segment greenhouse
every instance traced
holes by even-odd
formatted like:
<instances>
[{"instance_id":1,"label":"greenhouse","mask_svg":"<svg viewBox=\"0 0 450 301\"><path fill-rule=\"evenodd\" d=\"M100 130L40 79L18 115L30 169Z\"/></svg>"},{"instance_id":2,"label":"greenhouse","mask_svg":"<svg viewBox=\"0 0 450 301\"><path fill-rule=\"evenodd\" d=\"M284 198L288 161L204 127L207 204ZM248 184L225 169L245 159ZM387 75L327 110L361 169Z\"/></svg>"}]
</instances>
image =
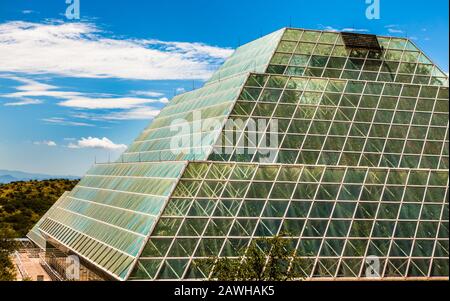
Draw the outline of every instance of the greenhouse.
<instances>
[{"instance_id":1,"label":"greenhouse","mask_svg":"<svg viewBox=\"0 0 450 301\"><path fill-rule=\"evenodd\" d=\"M357 34L285 28L242 46L215 72L202 88L175 96L115 163L95 164L75 188L61 197L27 235L33 242L50 254L57 250L67 255L74 254L101 280L179 280L210 279L210 270L197 263L214 256L234 258L256 238L279 236L289 242L290 251L307 262L302 270L304 278L359 279L366 277L368 259L376 259L378 266L375 277L383 279L412 277L419 279L448 278L449 240L448 174L449 112L448 77L409 39ZM174 120L184 120L183 125L192 130L173 132ZM174 138L187 143L173 145ZM203 126L197 126L199 116Z\"/></svg>"}]
</instances>

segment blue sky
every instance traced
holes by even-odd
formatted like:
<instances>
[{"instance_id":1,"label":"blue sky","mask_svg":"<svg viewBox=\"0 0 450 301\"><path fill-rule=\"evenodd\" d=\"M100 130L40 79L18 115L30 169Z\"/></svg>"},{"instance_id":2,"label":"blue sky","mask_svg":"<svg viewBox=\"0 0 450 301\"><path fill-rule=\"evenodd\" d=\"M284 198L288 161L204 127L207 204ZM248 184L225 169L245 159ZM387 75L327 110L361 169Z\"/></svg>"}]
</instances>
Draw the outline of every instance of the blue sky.
<instances>
[{"instance_id":1,"label":"blue sky","mask_svg":"<svg viewBox=\"0 0 450 301\"><path fill-rule=\"evenodd\" d=\"M82 175L96 160L101 162L115 159L149 122L173 95L200 86L234 49L239 45L286 26L314 29L349 29L383 35L408 36L444 70L448 73L448 0L380 0L380 19L368 20L365 13L367 5L364 0L326 1L295 0L259 1L214 0L178 1L144 1L80 0L80 20L68 20L65 15L67 5L64 0L0 0L0 168L52 174Z\"/></svg>"}]
</instances>

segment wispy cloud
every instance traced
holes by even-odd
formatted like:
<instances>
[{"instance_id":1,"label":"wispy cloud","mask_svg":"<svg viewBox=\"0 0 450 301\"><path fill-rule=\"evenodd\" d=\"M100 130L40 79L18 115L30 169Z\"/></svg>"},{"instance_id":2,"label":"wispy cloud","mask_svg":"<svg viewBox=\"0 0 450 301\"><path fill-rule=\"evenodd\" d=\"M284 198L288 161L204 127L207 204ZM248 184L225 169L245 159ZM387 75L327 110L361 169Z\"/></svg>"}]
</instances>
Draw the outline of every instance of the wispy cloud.
<instances>
[{"instance_id":1,"label":"wispy cloud","mask_svg":"<svg viewBox=\"0 0 450 301\"><path fill-rule=\"evenodd\" d=\"M86 23L64 23L60 22L46 23L36 23L17 21L13 21L0 24L0 52L2 56L2 62L0 66L0 72L21 72L31 74L55 74L69 77L114 78L154 80L181 79L207 79L211 74L233 51L232 49L217 47L199 43L174 42L149 39L122 39L111 37L106 37L104 32L95 25Z\"/></svg>"},{"instance_id":2,"label":"wispy cloud","mask_svg":"<svg viewBox=\"0 0 450 301\"><path fill-rule=\"evenodd\" d=\"M45 91L50 90L56 88L55 86L42 83L31 79L21 77L13 76L9 76L11 77L7 77L7 78L15 80L24 84L17 87L16 86L16 90L25 91Z\"/></svg>"},{"instance_id":3,"label":"wispy cloud","mask_svg":"<svg viewBox=\"0 0 450 301\"><path fill-rule=\"evenodd\" d=\"M360 28L345 28L341 29L341 31L346 32L369 32L369 30L368 29Z\"/></svg>"},{"instance_id":4,"label":"wispy cloud","mask_svg":"<svg viewBox=\"0 0 450 301\"><path fill-rule=\"evenodd\" d=\"M33 144L38 145L44 145L52 147L57 146L56 142L55 142L51 140L45 140L43 141L37 141L33 142Z\"/></svg>"},{"instance_id":5,"label":"wispy cloud","mask_svg":"<svg viewBox=\"0 0 450 301\"><path fill-rule=\"evenodd\" d=\"M403 34L404 32L403 30L399 29L399 25L395 24L389 24L391 25L387 25L383 27L387 29L389 33L396 34Z\"/></svg>"},{"instance_id":6,"label":"wispy cloud","mask_svg":"<svg viewBox=\"0 0 450 301\"><path fill-rule=\"evenodd\" d=\"M4 106L19 106L32 105L41 104L42 102L41 100L25 98L22 98L24 99L14 102L8 102L4 103Z\"/></svg>"},{"instance_id":7,"label":"wispy cloud","mask_svg":"<svg viewBox=\"0 0 450 301\"><path fill-rule=\"evenodd\" d=\"M1 78L6 78L20 82L23 84L14 88L19 92L8 93L4 94L0 94L3 98L12 98L17 99L17 101L4 103L5 106L20 106L37 104L41 104L42 100L30 98L30 97L35 96L45 96L44 94L51 91L46 91L56 87L25 78L13 76L0 76Z\"/></svg>"},{"instance_id":8,"label":"wispy cloud","mask_svg":"<svg viewBox=\"0 0 450 301\"><path fill-rule=\"evenodd\" d=\"M63 98L71 98L81 96L81 93L78 92L62 91L40 90L30 91L24 91L11 93L2 95L4 97L14 98L29 97L44 97Z\"/></svg>"},{"instance_id":9,"label":"wispy cloud","mask_svg":"<svg viewBox=\"0 0 450 301\"><path fill-rule=\"evenodd\" d=\"M130 91L130 93L138 96L155 97L160 97L164 96L164 94L159 92L149 91L140 91L132 90L134 91Z\"/></svg>"},{"instance_id":10,"label":"wispy cloud","mask_svg":"<svg viewBox=\"0 0 450 301\"><path fill-rule=\"evenodd\" d=\"M15 87L16 92L0 94L4 98L18 99L16 102L10 102L3 104L6 106L16 106L42 103L42 100L33 99L32 97L47 97L59 100L56 105L82 110L116 110L115 112L95 114L80 113L72 117L101 121L110 120L117 120L150 119L157 115L160 109L148 105L152 104L161 106L169 102L168 98L164 97L162 93L147 91L132 91L129 93L136 96L112 97L103 97L107 95L69 91L61 91L59 87L39 82L38 81L20 77L7 77L25 84ZM89 126L87 124L66 120L62 118L48 118L43 121L56 124ZM148 97L135 97L140 95Z\"/></svg>"},{"instance_id":11,"label":"wispy cloud","mask_svg":"<svg viewBox=\"0 0 450 301\"><path fill-rule=\"evenodd\" d=\"M145 104L154 103L165 103L168 101L167 98L156 99L138 98L129 97L113 98L95 98L81 97L77 97L67 100L63 101L58 104L61 106L85 109L130 109L134 108L141 107Z\"/></svg>"},{"instance_id":12,"label":"wispy cloud","mask_svg":"<svg viewBox=\"0 0 450 301\"><path fill-rule=\"evenodd\" d=\"M92 124L91 124L83 122L79 122L65 119L66 118L56 117L51 117L49 118L45 118L41 120L49 124L59 125L70 126L83 126L90 127L94 125Z\"/></svg>"},{"instance_id":13,"label":"wispy cloud","mask_svg":"<svg viewBox=\"0 0 450 301\"><path fill-rule=\"evenodd\" d=\"M123 150L127 148L128 147L124 144L117 144L113 142L109 139L105 137L101 138L91 137L85 138L83 137L75 143L71 143L66 147L75 149L84 148L94 148L98 149L117 150Z\"/></svg>"},{"instance_id":14,"label":"wispy cloud","mask_svg":"<svg viewBox=\"0 0 450 301\"><path fill-rule=\"evenodd\" d=\"M401 33L399 34L404 33L404 31L399 29L389 28L388 31L390 33Z\"/></svg>"},{"instance_id":15,"label":"wispy cloud","mask_svg":"<svg viewBox=\"0 0 450 301\"><path fill-rule=\"evenodd\" d=\"M168 99L164 97L160 97L164 94L154 92L138 91L132 91L131 93L135 95L144 95L160 98L127 97L101 97L104 96L108 96L107 94L91 93L85 93L73 91L61 91L59 87L52 85L46 84L26 78L13 76L11 77L3 76L3 77L21 82L26 84L15 87L16 92L1 94L0 95L5 98L15 98L20 99L26 97L48 97L64 100L57 103L61 106L88 109L127 109L137 107L147 103L167 103Z\"/></svg>"},{"instance_id":16,"label":"wispy cloud","mask_svg":"<svg viewBox=\"0 0 450 301\"><path fill-rule=\"evenodd\" d=\"M323 30L335 32L369 32L369 30L368 29L360 28L348 28L350 27L345 28L341 28L341 29L330 26L325 26L321 25L321 26L323 29Z\"/></svg>"},{"instance_id":17,"label":"wispy cloud","mask_svg":"<svg viewBox=\"0 0 450 301\"><path fill-rule=\"evenodd\" d=\"M95 121L104 121L127 120L150 120L159 115L160 109L154 107L148 106L140 107L129 110L117 112L103 113L104 114L98 113L87 113L83 112L75 114L71 117Z\"/></svg>"}]
</instances>

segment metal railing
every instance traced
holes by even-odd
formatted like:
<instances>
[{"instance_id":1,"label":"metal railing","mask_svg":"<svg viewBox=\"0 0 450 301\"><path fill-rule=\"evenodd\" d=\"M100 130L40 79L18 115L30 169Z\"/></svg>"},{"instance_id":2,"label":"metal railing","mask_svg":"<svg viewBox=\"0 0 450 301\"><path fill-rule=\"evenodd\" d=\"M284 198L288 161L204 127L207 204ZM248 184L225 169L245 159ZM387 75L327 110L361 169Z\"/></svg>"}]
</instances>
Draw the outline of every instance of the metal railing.
<instances>
[{"instance_id":1,"label":"metal railing","mask_svg":"<svg viewBox=\"0 0 450 301\"><path fill-rule=\"evenodd\" d=\"M64 280L62 276L54 269L49 265L45 259L45 255L41 253L39 255L39 262L43 268L47 273L52 280L55 281L62 281Z\"/></svg>"},{"instance_id":2,"label":"metal railing","mask_svg":"<svg viewBox=\"0 0 450 301\"><path fill-rule=\"evenodd\" d=\"M16 264L22 279L30 278L29 274L26 271L23 266L20 253L17 250L16 252L15 250L14 255L16 258L16 260L17 264Z\"/></svg>"}]
</instances>

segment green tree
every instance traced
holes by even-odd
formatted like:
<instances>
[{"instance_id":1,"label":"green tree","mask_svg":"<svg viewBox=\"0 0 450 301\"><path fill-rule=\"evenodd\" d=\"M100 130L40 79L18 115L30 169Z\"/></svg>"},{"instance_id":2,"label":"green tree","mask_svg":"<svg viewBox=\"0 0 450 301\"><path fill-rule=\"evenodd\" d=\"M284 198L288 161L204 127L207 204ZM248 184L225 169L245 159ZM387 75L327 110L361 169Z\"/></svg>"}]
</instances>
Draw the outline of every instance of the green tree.
<instances>
[{"instance_id":1,"label":"green tree","mask_svg":"<svg viewBox=\"0 0 450 301\"><path fill-rule=\"evenodd\" d=\"M239 256L237 258L219 257L212 257L198 263L199 268L204 271L209 271L209 279L223 281L277 281L300 280L304 278L303 268L306 262L297 255L289 240L278 236L273 237L254 239L248 248L244 248L238 251Z\"/></svg>"},{"instance_id":2,"label":"green tree","mask_svg":"<svg viewBox=\"0 0 450 301\"><path fill-rule=\"evenodd\" d=\"M17 243L13 239L15 235L14 231L10 228L5 227L1 227L0 230L0 281L13 281L16 279L16 275L15 268L10 256L18 248Z\"/></svg>"},{"instance_id":3,"label":"green tree","mask_svg":"<svg viewBox=\"0 0 450 301\"><path fill-rule=\"evenodd\" d=\"M26 181L14 182L6 184L0 184L0 227L11 227L15 232L18 237L24 237L42 216L64 192L70 190L76 185L77 180L54 179L56 180L33 181Z\"/></svg>"}]
</instances>

